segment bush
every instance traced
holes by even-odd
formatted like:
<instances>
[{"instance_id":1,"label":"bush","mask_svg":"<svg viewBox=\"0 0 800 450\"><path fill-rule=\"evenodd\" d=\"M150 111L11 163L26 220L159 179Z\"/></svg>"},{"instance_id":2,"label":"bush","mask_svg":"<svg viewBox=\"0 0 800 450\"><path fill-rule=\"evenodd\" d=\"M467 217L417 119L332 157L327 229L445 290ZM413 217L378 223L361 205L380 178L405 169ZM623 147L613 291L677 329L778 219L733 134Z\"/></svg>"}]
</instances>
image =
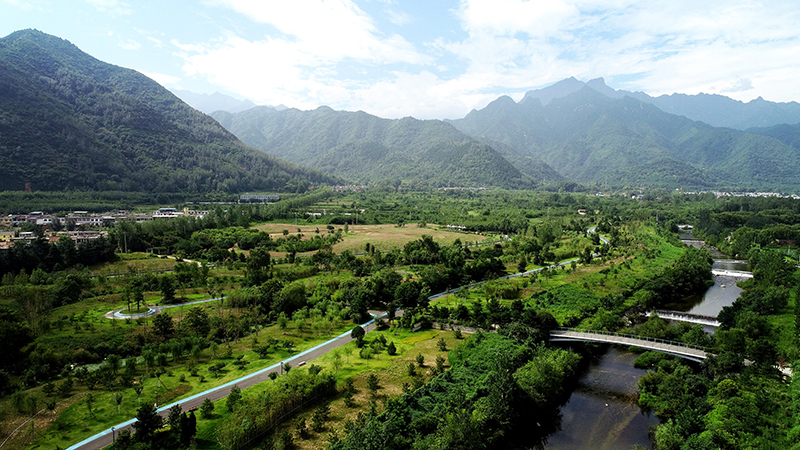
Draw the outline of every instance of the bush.
<instances>
[{"instance_id":1,"label":"bush","mask_svg":"<svg viewBox=\"0 0 800 450\"><path fill-rule=\"evenodd\" d=\"M312 423L311 428L316 432L322 432L325 428L325 423L328 419L330 414L330 408L327 404L323 404L316 408L312 417Z\"/></svg>"},{"instance_id":2,"label":"bush","mask_svg":"<svg viewBox=\"0 0 800 450\"><path fill-rule=\"evenodd\" d=\"M373 394L379 389L379 381L377 375L373 373L369 375L367 382L368 388Z\"/></svg>"},{"instance_id":3,"label":"bush","mask_svg":"<svg viewBox=\"0 0 800 450\"><path fill-rule=\"evenodd\" d=\"M213 412L215 408L214 403L210 401L207 397L202 404L200 408L200 412L201 416L205 419L209 419L213 416Z\"/></svg>"}]
</instances>

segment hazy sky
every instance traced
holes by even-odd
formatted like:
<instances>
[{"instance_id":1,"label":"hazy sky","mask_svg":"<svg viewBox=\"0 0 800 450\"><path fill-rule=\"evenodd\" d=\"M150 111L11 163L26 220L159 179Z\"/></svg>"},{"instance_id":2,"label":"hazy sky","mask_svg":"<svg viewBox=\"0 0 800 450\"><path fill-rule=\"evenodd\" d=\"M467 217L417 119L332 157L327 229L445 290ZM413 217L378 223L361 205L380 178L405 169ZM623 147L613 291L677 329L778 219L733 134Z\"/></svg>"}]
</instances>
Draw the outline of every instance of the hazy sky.
<instances>
[{"instance_id":1,"label":"hazy sky","mask_svg":"<svg viewBox=\"0 0 800 450\"><path fill-rule=\"evenodd\" d=\"M759 96L772 101L800 101L800 9L793 1L685 0L446 0L157 0L0 0L0 35L31 27L66 39L101 60L143 72L166 87L204 93L217 91L263 104L281 104L308 110L324 104L336 109L361 110L384 117L458 118L504 94L520 99L525 92L573 76L583 81L603 76L607 84L617 89L640 90L655 95L674 93L716 93L747 101Z\"/></svg>"}]
</instances>

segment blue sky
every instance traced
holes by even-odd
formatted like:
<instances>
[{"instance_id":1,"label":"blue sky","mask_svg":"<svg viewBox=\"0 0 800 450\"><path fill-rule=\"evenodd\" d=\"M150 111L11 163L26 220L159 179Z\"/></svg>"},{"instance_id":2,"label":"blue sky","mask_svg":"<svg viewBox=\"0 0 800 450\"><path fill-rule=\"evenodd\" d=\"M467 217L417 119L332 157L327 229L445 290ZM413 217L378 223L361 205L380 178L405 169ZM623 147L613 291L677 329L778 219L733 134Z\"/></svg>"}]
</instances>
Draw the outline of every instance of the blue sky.
<instances>
[{"instance_id":1,"label":"blue sky","mask_svg":"<svg viewBox=\"0 0 800 450\"><path fill-rule=\"evenodd\" d=\"M447 1L393 0L0 0L0 36L29 27L67 39L88 53L104 61L138 70L169 88L210 94L216 91L258 103L312 109L323 104L342 110L362 110L383 117L458 118L504 94L519 100L525 92L573 76L584 81L601 76L613 88L644 91L652 95L677 93L717 93L747 102L759 96L772 101L800 101L800 8L788 1L692 0L451 0Z\"/></svg>"}]
</instances>

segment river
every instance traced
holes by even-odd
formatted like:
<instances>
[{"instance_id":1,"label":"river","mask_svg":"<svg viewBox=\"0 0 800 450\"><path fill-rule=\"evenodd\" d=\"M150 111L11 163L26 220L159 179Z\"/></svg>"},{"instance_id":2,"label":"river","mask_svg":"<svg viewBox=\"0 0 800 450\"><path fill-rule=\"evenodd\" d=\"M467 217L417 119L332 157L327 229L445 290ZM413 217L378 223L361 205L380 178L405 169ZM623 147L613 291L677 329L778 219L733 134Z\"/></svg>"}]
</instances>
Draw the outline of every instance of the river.
<instances>
[{"instance_id":1,"label":"river","mask_svg":"<svg viewBox=\"0 0 800 450\"><path fill-rule=\"evenodd\" d=\"M549 450L582 450L586 449L609 450L628 450L637 444L649 449L653 449L648 435L650 428L660 423L655 415L642 410L636 401L637 381L647 371L634 368L633 363L638 355L613 346L595 360L579 380L577 387L561 410L562 417L560 430L551 435L545 448ZM738 281L731 277L715 276L713 285L702 295L693 296L677 303L666 305L664 309L690 312L695 314L715 316L726 306L732 305L742 290L734 284ZM749 262L735 260L715 249L706 247L712 252L713 268L746 271L750 270ZM691 239L690 235L682 235L683 239ZM713 332L713 328L708 327L707 331ZM703 243L689 243L699 246Z\"/></svg>"},{"instance_id":2,"label":"river","mask_svg":"<svg viewBox=\"0 0 800 450\"><path fill-rule=\"evenodd\" d=\"M639 444L648 449L652 448L648 435L649 428L659 423L655 415L644 412L638 405L636 398L638 378L647 372L633 367L633 363L638 355L611 346L607 351L591 364L587 371L580 379L577 387L572 393L568 401L560 410L562 415L561 429L549 437L545 449L572 450L596 449L601 450L629 450L634 444Z\"/></svg>"}]
</instances>

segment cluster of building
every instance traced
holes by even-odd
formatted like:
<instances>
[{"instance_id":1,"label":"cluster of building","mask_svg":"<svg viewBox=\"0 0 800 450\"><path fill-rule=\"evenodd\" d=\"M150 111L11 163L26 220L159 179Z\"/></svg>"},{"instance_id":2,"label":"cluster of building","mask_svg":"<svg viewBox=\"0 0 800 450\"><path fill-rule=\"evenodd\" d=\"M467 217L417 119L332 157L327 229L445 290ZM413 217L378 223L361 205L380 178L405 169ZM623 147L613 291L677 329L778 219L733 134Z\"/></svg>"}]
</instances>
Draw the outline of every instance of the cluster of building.
<instances>
[{"instance_id":1,"label":"cluster of building","mask_svg":"<svg viewBox=\"0 0 800 450\"><path fill-rule=\"evenodd\" d=\"M715 198L726 197L768 197L785 198L800 199L800 195L796 194L785 195L780 193L770 192L735 192L713 191L698 191L696 192L685 192L685 194L699 194L714 193Z\"/></svg>"},{"instance_id":2,"label":"cluster of building","mask_svg":"<svg viewBox=\"0 0 800 450\"><path fill-rule=\"evenodd\" d=\"M248 194L241 194L239 197L239 203L246 202L259 202L267 204L271 204L276 202L280 200L280 196L277 194Z\"/></svg>"},{"instance_id":3,"label":"cluster of building","mask_svg":"<svg viewBox=\"0 0 800 450\"><path fill-rule=\"evenodd\" d=\"M112 226L116 223L125 220L132 220L138 222L154 220L167 220L182 217L201 218L209 213L207 211L170 208L162 208L152 213L131 213L127 211L122 211L100 214L90 213L86 211L75 211L62 216L57 216L39 211L35 211L28 214L14 214L0 217L0 248L8 248L18 241L27 242L37 239L36 233L20 231L20 227L25 223L31 223L38 226L43 230L45 238L52 242L57 242L61 237L68 236L77 244L107 236L107 231L92 229L93 228Z\"/></svg>"},{"instance_id":4,"label":"cluster of building","mask_svg":"<svg viewBox=\"0 0 800 450\"><path fill-rule=\"evenodd\" d=\"M75 211L62 216L58 216L39 211L35 211L28 214L16 214L0 217L0 227L18 227L22 224L28 222L42 227L46 229L59 228L55 223L63 227L72 226L86 228L108 226L123 220L133 220L139 222L160 219L172 219L182 217L202 218L210 212L206 211L170 208L161 208L153 213L131 213L127 211L119 211L111 213L98 214L85 211Z\"/></svg>"},{"instance_id":5,"label":"cluster of building","mask_svg":"<svg viewBox=\"0 0 800 450\"><path fill-rule=\"evenodd\" d=\"M476 191L486 191L489 189L485 187L441 187L437 189L439 190L450 191L459 191L463 190Z\"/></svg>"},{"instance_id":6,"label":"cluster of building","mask_svg":"<svg viewBox=\"0 0 800 450\"><path fill-rule=\"evenodd\" d=\"M43 236L51 243L58 243L62 237L68 237L73 240L76 245L82 244L89 241L108 236L107 230L87 230L59 231L45 230ZM13 246L15 242L29 243L39 238L34 232L26 232L15 230L0 231L0 249L5 249Z\"/></svg>"},{"instance_id":7,"label":"cluster of building","mask_svg":"<svg viewBox=\"0 0 800 450\"><path fill-rule=\"evenodd\" d=\"M331 186L331 189L335 192L363 192L369 187L366 185L357 185L349 184L347 185L339 185Z\"/></svg>"}]
</instances>

